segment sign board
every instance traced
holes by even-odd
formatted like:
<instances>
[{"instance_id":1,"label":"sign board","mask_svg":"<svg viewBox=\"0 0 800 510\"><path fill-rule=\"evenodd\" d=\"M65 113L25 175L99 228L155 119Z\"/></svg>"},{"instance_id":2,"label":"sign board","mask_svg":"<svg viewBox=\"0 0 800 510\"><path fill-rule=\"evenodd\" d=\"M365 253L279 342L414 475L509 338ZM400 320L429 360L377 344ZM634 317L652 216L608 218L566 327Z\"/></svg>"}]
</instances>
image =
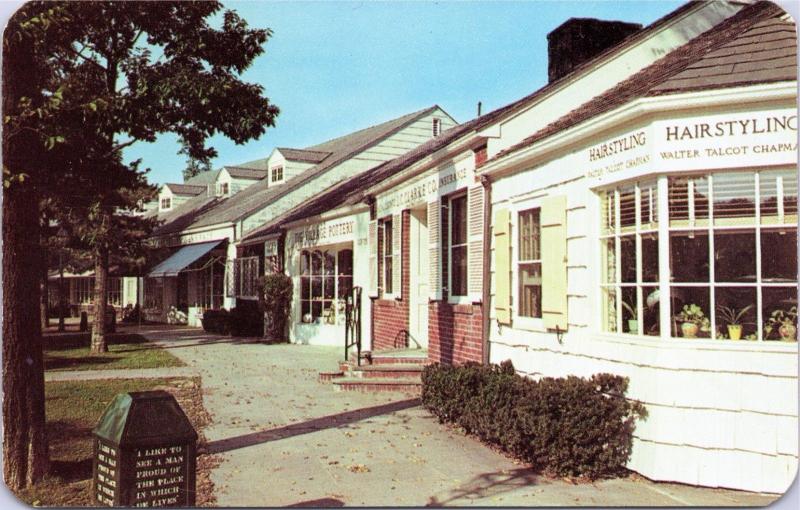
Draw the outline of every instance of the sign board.
<instances>
[{"instance_id":1,"label":"sign board","mask_svg":"<svg viewBox=\"0 0 800 510\"><path fill-rule=\"evenodd\" d=\"M102 505L144 507L190 507L195 505L196 465L196 448L197 434L175 399L169 393L162 391L119 393L109 405L93 431L94 441L93 475L92 488L94 501Z\"/></svg>"},{"instance_id":2,"label":"sign board","mask_svg":"<svg viewBox=\"0 0 800 510\"><path fill-rule=\"evenodd\" d=\"M349 219L337 219L305 226L291 230L288 236L289 241L294 249L299 249L343 242L352 242L354 238L355 220L351 218Z\"/></svg>"},{"instance_id":3,"label":"sign board","mask_svg":"<svg viewBox=\"0 0 800 510\"><path fill-rule=\"evenodd\" d=\"M379 195L376 201L377 213L379 217L398 212L405 209L431 201L439 197L467 187L475 182L474 169L471 165L472 158L463 160L456 165L452 165L437 171L400 188L383 195Z\"/></svg>"}]
</instances>

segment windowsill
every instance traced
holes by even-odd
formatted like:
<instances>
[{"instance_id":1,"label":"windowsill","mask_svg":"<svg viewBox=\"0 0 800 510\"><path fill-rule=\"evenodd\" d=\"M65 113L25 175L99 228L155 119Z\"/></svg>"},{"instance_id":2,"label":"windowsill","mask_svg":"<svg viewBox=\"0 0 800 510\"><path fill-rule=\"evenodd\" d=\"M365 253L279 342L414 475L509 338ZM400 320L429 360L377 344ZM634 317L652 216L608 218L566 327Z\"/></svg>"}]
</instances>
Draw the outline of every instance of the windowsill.
<instances>
[{"instance_id":1,"label":"windowsill","mask_svg":"<svg viewBox=\"0 0 800 510\"><path fill-rule=\"evenodd\" d=\"M616 333L602 332L594 335L602 340L654 347L664 347L697 350L715 350L754 351L780 353L791 353L796 354L798 350L798 342L766 341L732 340L714 340L707 338L669 338L663 339L659 336L635 335L624 333Z\"/></svg>"},{"instance_id":2,"label":"windowsill","mask_svg":"<svg viewBox=\"0 0 800 510\"><path fill-rule=\"evenodd\" d=\"M528 331L542 333L548 333L547 329L544 326L542 318L521 317L516 314L512 319L512 323L516 328Z\"/></svg>"},{"instance_id":3,"label":"windowsill","mask_svg":"<svg viewBox=\"0 0 800 510\"><path fill-rule=\"evenodd\" d=\"M447 303L453 305L470 305L473 303L472 299L468 296L448 296Z\"/></svg>"}]
</instances>

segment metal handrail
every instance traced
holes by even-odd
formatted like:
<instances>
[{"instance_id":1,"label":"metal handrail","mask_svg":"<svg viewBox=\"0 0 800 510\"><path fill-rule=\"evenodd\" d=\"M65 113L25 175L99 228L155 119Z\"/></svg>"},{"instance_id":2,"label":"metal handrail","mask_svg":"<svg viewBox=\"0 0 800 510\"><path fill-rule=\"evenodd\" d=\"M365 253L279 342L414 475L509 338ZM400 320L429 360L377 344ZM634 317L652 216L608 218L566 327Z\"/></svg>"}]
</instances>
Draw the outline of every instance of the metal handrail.
<instances>
[{"instance_id":1,"label":"metal handrail","mask_svg":"<svg viewBox=\"0 0 800 510\"><path fill-rule=\"evenodd\" d=\"M356 362L359 367L361 363L361 351L362 347L361 330L361 302L362 288L356 285L347 297L345 303L345 361L349 361L349 349L355 345L357 353Z\"/></svg>"}]
</instances>

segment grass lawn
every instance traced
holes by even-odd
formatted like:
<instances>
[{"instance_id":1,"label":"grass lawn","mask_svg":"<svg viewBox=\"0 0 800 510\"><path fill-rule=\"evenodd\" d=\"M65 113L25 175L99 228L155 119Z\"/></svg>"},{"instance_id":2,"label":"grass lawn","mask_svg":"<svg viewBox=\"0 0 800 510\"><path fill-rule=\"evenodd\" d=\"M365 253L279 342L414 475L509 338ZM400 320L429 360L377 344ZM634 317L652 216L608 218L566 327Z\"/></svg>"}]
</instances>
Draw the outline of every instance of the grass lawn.
<instances>
[{"instance_id":1,"label":"grass lawn","mask_svg":"<svg viewBox=\"0 0 800 510\"><path fill-rule=\"evenodd\" d=\"M183 362L163 349L150 343L142 335L130 334L119 334L109 335L109 352L101 354L89 354L90 337L88 333L75 334L44 335L44 360L45 370L52 371L79 370L136 369L185 366Z\"/></svg>"},{"instance_id":2,"label":"grass lawn","mask_svg":"<svg viewBox=\"0 0 800 510\"><path fill-rule=\"evenodd\" d=\"M46 383L46 411L51 467L48 478L33 488L18 494L25 503L40 506L94 506L91 497L92 455L92 430L107 405L117 393L161 389L168 391L174 395L199 433L208 422L208 417L203 408L199 378L171 378L167 379L116 379L110 380L50 382ZM208 501L209 495L198 494L198 505ZM198 492L201 492L202 473L198 475ZM198 458L198 466L202 465Z\"/></svg>"}]
</instances>

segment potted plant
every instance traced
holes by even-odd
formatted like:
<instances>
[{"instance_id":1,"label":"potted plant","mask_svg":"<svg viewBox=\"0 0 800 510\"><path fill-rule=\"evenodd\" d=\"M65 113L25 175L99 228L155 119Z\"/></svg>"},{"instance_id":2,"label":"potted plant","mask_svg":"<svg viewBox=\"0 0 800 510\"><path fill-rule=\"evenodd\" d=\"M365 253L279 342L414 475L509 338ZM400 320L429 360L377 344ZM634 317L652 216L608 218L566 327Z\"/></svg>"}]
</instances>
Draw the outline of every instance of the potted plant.
<instances>
[{"instance_id":1,"label":"potted plant","mask_svg":"<svg viewBox=\"0 0 800 510\"><path fill-rule=\"evenodd\" d=\"M796 328L797 312L797 306L792 306L789 310L777 309L773 311L765 326L765 330L767 337L774 329L778 329L779 336L782 341L795 341L797 332Z\"/></svg>"},{"instance_id":2,"label":"potted plant","mask_svg":"<svg viewBox=\"0 0 800 510\"><path fill-rule=\"evenodd\" d=\"M700 306L693 304L688 305L684 305L683 309L676 316L676 320L681 323L681 330L683 338L696 338L699 330L707 331L710 327L710 321L704 314Z\"/></svg>"},{"instance_id":3,"label":"potted plant","mask_svg":"<svg viewBox=\"0 0 800 510\"><path fill-rule=\"evenodd\" d=\"M621 302L622 307L628 312L631 318L627 320L629 331L627 332L638 334L638 323L636 310L629 304L623 300Z\"/></svg>"},{"instance_id":4,"label":"potted plant","mask_svg":"<svg viewBox=\"0 0 800 510\"><path fill-rule=\"evenodd\" d=\"M727 324L728 335L731 340L737 340L741 339L742 329L741 319L753 308L753 305L749 305L737 311L735 308L723 306L718 306L717 309L718 315L722 321L726 322Z\"/></svg>"}]
</instances>

